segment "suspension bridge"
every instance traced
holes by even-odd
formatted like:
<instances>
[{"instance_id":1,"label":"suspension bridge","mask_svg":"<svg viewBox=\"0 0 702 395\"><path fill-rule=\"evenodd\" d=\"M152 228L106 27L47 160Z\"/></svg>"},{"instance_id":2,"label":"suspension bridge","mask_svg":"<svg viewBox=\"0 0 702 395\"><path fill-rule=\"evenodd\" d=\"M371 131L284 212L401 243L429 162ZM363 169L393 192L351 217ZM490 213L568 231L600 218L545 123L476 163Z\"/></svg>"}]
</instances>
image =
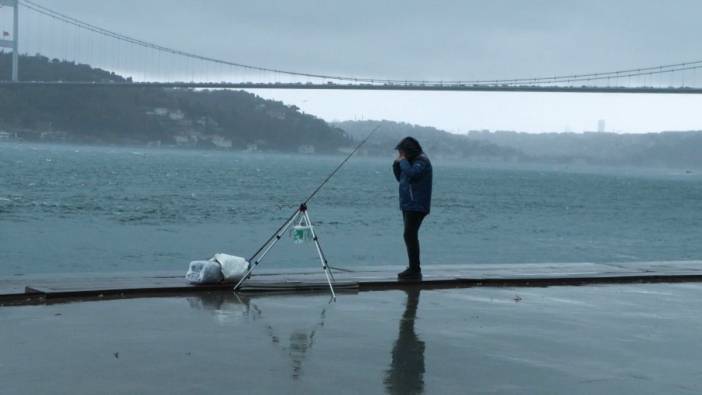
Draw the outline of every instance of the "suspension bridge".
<instances>
[{"instance_id":1,"label":"suspension bridge","mask_svg":"<svg viewBox=\"0 0 702 395\"><path fill-rule=\"evenodd\" d=\"M209 56L162 45L108 29L50 8L32 0L0 0L0 13L4 7L12 11L12 29L1 27L0 49L9 48L13 54L11 76L0 76L0 86L89 86L177 88L255 89L367 90L425 91L537 92L634 93L669 94L702 94L702 70L702 60L698 60L616 70L612 71L503 79L432 80L416 80L366 77L297 71L257 65ZM20 52L42 54L51 58L88 64L128 77L125 81L42 81L22 79ZM29 28L21 30L20 15Z\"/></svg>"}]
</instances>

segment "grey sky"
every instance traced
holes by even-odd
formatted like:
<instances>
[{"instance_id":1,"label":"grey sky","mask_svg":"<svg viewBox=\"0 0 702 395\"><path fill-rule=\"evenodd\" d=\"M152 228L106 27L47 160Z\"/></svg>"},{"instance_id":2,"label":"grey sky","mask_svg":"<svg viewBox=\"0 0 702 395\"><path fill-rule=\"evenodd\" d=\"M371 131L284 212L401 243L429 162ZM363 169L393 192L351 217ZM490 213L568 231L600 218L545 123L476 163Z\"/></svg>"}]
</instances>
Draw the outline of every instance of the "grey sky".
<instances>
[{"instance_id":1,"label":"grey sky","mask_svg":"<svg viewBox=\"0 0 702 395\"><path fill-rule=\"evenodd\" d=\"M109 2L86 0L34 0L39 3L84 20L143 39L215 57L263 66L319 73L403 79L481 79L523 77L601 71L702 59L698 38L702 35L702 2L695 0L649 1L546 1L542 0L448 1L297 1L153 0ZM639 131L670 129L702 129L702 122L687 110L702 104L701 97L537 94L445 94L334 92L302 92L260 92L267 97L283 99L328 119L387 118L433 125L456 131L479 128L536 131L593 129L598 118L609 119L613 129ZM95 63L116 63L109 58L121 53L121 69L130 73L138 60L149 65L168 63L173 67L197 69L197 65L163 59L118 45L79 37L74 31L23 11L24 49L57 54L76 52L79 58L96 59ZM702 71L683 76L689 81L702 81ZM681 82L664 78L660 82L673 85ZM654 79L621 83L655 83ZM252 79L271 78L255 74Z\"/></svg>"}]
</instances>

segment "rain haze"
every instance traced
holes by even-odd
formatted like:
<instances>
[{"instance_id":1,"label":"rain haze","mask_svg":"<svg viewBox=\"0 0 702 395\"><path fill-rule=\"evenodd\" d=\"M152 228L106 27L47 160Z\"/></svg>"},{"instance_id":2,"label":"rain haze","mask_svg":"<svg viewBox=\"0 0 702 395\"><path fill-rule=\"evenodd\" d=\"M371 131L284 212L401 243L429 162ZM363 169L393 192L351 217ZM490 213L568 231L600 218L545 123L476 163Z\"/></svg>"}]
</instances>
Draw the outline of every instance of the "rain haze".
<instances>
[{"instance_id":1,"label":"rain haze","mask_svg":"<svg viewBox=\"0 0 702 395\"><path fill-rule=\"evenodd\" d=\"M581 0L341 1L315 0L0 0L0 393L128 393L385 394L702 394L702 242L702 46L702 1Z\"/></svg>"},{"instance_id":2,"label":"rain haze","mask_svg":"<svg viewBox=\"0 0 702 395\"><path fill-rule=\"evenodd\" d=\"M411 0L386 2L268 1L245 2L215 1L145 1L97 2L84 0L44 1L37 2L82 20L138 38L206 56L270 68L345 76L417 80L481 80L590 73L694 61L702 58L696 38L702 34L702 26L698 22L702 4L696 1L649 2L631 1L496 1L492 2L462 1L428 2ZM702 120L695 114L701 99L694 95L581 94L548 93L496 93L285 91L259 90L254 93L300 107L304 111L328 120L386 119L433 126L458 133L476 129L529 131L597 131L597 120L605 120L609 132L647 132L702 129ZM134 59L151 65L168 62L151 53L147 55L104 39L95 41L85 58L99 64L101 59L119 72L137 79L167 79L173 76L162 66L139 72ZM47 20L23 9L23 52L62 57L69 44L55 45L46 37L57 33L43 26ZM702 79L702 71L614 80L611 85L694 85ZM278 78L264 73L213 69L209 72L218 79L262 80ZM81 40L72 30L65 31L66 41ZM180 59L179 70L198 67ZM110 58L121 56L120 69Z\"/></svg>"}]
</instances>

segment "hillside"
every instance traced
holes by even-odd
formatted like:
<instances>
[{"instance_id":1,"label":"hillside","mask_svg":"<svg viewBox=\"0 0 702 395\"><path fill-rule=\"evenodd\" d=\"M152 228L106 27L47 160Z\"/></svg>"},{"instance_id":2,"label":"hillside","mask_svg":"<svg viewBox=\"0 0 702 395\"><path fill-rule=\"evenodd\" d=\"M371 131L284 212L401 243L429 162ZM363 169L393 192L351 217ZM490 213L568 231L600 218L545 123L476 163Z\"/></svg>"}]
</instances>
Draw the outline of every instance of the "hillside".
<instances>
[{"instance_id":1,"label":"hillside","mask_svg":"<svg viewBox=\"0 0 702 395\"><path fill-rule=\"evenodd\" d=\"M298 108L276 101L266 100L245 91L99 87L38 87L0 87L0 130L19 140L32 141L55 141L79 143L120 144L144 144L164 146L295 152L336 152L352 143L344 132L311 115L301 113ZM41 56L22 56L20 61L22 65L21 76L22 80L107 81L130 82L121 76L85 65L49 59ZM0 53L0 76L9 77L10 56L6 53Z\"/></svg>"},{"instance_id":2,"label":"hillside","mask_svg":"<svg viewBox=\"0 0 702 395\"><path fill-rule=\"evenodd\" d=\"M702 168L702 132L698 131L625 134L592 132L584 133L544 133L540 134L522 133L508 131L496 132L473 131L468 133L469 138L519 150L534 161L554 163L580 163L600 165L616 165L687 168L685 167Z\"/></svg>"},{"instance_id":3,"label":"hillside","mask_svg":"<svg viewBox=\"0 0 702 395\"><path fill-rule=\"evenodd\" d=\"M338 127L345 130L353 139L361 140L376 126L382 123L382 127L368 144L368 154L388 154L401 138L408 136L413 136L420 140L426 151L434 157L486 161L504 161L528 163L561 164L579 164L603 166L623 166L689 168L702 169L702 131L648 133L644 134L588 133L524 133L508 131L491 132L487 131L472 131L463 135L449 133L435 128L388 121L348 121L333 123Z\"/></svg>"},{"instance_id":4,"label":"hillside","mask_svg":"<svg viewBox=\"0 0 702 395\"><path fill-rule=\"evenodd\" d=\"M435 128L388 121L346 121L332 124L344 130L354 139L360 140L366 137L369 132L379 125L381 126L377 133L366 145L367 153L374 155L387 155L401 139L407 136L412 136L418 139L425 150L435 158L447 158L477 160L502 160L511 161L524 159L524 155L517 149L499 146L493 143L475 139L462 135L453 134Z\"/></svg>"}]
</instances>

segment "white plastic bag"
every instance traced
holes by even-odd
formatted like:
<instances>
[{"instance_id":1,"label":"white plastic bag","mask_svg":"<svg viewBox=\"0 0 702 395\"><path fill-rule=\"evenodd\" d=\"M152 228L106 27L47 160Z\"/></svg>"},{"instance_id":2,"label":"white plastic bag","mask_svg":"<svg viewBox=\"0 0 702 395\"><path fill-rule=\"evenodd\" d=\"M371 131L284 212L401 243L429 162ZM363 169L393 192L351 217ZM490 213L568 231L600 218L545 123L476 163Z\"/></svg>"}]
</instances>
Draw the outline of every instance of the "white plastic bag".
<instances>
[{"instance_id":1,"label":"white plastic bag","mask_svg":"<svg viewBox=\"0 0 702 395\"><path fill-rule=\"evenodd\" d=\"M191 283L196 284L202 284L217 283L222 281L223 277L220 264L211 260L209 261L192 261L189 266L189 269L184 277Z\"/></svg>"},{"instance_id":2,"label":"white plastic bag","mask_svg":"<svg viewBox=\"0 0 702 395\"><path fill-rule=\"evenodd\" d=\"M210 260L216 262L220 265L223 278L228 281L233 281L241 279L249 268L249 262L245 259L241 257L220 253L213 255L215 256Z\"/></svg>"}]
</instances>

